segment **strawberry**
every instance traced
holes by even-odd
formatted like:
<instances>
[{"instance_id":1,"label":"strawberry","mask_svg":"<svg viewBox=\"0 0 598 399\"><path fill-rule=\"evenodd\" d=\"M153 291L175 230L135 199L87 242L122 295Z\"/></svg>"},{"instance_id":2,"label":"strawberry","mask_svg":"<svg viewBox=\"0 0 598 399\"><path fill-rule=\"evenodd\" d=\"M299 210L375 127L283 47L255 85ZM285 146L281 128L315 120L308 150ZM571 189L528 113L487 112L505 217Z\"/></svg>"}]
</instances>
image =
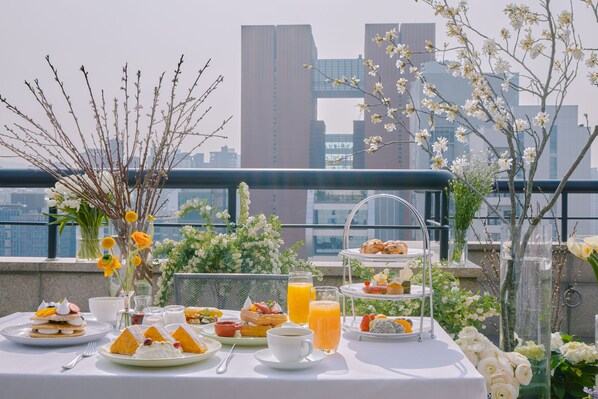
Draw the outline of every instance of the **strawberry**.
<instances>
[{"instance_id":1,"label":"strawberry","mask_svg":"<svg viewBox=\"0 0 598 399\"><path fill-rule=\"evenodd\" d=\"M178 349L179 348L181 347L181 343L179 341L175 341L173 344L174 347Z\"/></svg>"},{"instance_id":2,"label":"strawberry","mask_svg":"<svg viewBox=\"0 0 598 399\"><path fill-rule=\"evenodd\" d=\"M270 308L266 305L261 303L254 303L254 304L258 309L258 311L260 311L265 314L271 314L272 312Z\"/></svg>"},{"instance_id":3,"label":"strawberry","mask_svg":"<svg viewBox=\"0 0 598 399\"><path fill-rule=\"evenodd\" d=\"M360 330L363 332L369 332L370 315L366 314L365 314L362 319L361 323L360 324Z\"/></svg>"},{"instance_id":4,"label":"strawberry","mask_svg":"<svg viewBox=\"0 0 598 399\"><path fill-rule=\"evenodd\" d=\"M367 287L369 287L371 283L369 280L365 280L367 281L364 281L364 285Z\"/></svg>"},{"instance_id":5,"label":"strawberry","mask_svg":"<svg viewBox=\"0 0 598 399\"><path fill-rule=\"evenodd\" d=\"M70 311L71 314L75 314L80 312L80 308L75 304L73 303L69 303L69 307Z\"/></svg>"}]
</instances>

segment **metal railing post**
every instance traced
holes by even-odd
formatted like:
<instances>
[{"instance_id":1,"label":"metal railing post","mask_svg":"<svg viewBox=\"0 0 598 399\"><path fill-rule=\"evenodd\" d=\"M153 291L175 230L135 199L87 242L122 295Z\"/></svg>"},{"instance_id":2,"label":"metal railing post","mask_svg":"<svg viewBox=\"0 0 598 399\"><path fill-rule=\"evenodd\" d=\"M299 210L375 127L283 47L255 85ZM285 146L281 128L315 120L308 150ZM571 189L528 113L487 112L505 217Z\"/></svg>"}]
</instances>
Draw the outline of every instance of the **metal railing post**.
<instances>
[{"instance_id":1,"label":"metal railing post","mask_svg":"<svg viewBox=\"0 0 598 399\"><path fill-rule=\"evenodd\" d=\"M228 208L227 206L230 216L230 221L234 223L236 223L237 219L237 191L236 186L230 186L227 188L228 198Z\"/></svg>"},{"instance_id":2,"label":"metal railing post","mask_svg":"<svg viewBox=\"0 0 598 399\"><path fill-rule=\"evenodd\" d=\"M440 232L440 260L448 259L448 255L449 247L448 249L449 233L448 228L444 227L448 224L449 212L449 197L447 191L443 190L440 194L441 199L441 203L440 210L441 208L440 217L440 222L443 227Z\"/></svg>"},{"instance_id":3,"label":"metal railing post","mask_svg":"<svg viewBox=\"0 0 598 399\"><path fill-rule=\"evenodd\" d=\"M57 256L57 234L58 226L54 223L56 219L54 215L58 214L57 213L57 207L50 207L48 214L48 256L47 260L55 260Z\"/></svg>"},{"instance_id":4,"label":"metal railing post","mask_svg":"<svg viewBox=\"0 0 598 399\"><path fill-rule=\"evenodd\" d=\"M561 241L566 241L568 236L568 193L565 189L561 194Z\"/></svg>"}]
</instances>

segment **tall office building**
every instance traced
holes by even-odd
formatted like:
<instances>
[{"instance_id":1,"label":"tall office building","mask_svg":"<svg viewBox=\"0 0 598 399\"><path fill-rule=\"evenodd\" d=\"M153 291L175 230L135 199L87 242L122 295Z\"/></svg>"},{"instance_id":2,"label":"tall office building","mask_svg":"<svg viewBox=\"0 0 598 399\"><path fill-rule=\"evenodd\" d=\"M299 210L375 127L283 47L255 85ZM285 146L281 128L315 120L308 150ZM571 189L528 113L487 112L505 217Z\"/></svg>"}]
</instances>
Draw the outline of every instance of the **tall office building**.
<instances>
[{"instance_id":1,"label":"tall office building","mask_svg":"<svg viewBox=\"0 0 598 399\"><path fill-rule=\"evenodd\" d=\"M322 168L325 163L324 147L326 130L325 124L317 119L317 98L363 98L363 93L345 86L334 87L315 70L309 71L303 68L303 64L312 64L330 77L355 76L369 89L373 87L374 78L364 73L363 58L341 59L318 59L317 48L309 25L281 25L277 26L242 26L242 41L241 168ZM385 48L377 46L371 39L375 36L395 28L400 42L409 45L413 52L424 51L424 40L434 40L435 24L368 24L365 28L364 54L366 59L371 58L379 68L386 94L394 103L399 105L405 102L394 88L399 75L395 59L385 54ZM252 190L252 212L276 213L284 223L304 223L312 216L306 217L307 192L264 190ZM409 168L409 149L407 145L388 146L375 155L356 158L352 167L363 167L369 169L386 169ZM381 124L374 124L367 118L363 121L354 121L353 150L358 151L364 148L363 137L378 135L395 141L397 132L387 133ZM287 243L305 239L304 232L300 229L285 231L284 237ZM433 54L425 53L414 57L416 63L433 60ZM378 210L380 218L388 221L389 214L384 210ZM399 137L405 133L400 129ZM391 216L396 223L397 216Z\"/></svg>"}]
</instances>

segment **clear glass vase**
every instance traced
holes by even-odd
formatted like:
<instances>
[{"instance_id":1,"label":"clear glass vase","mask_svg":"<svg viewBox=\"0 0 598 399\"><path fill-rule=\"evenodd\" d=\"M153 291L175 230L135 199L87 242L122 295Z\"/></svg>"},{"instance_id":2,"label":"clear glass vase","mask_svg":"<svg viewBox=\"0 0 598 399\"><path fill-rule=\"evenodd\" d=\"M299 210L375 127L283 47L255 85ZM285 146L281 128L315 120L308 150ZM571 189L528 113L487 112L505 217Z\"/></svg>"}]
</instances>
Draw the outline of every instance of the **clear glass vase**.
<instances>
[{"instance_id":1,"label":"clear glass vase","mask_svg":"<svg viewBox=\"0 0 598 399\"><path fill-rule=\"evenodd\" d=\"M109 224L110 230L109 234L115 239L116 244L113 250L114 255L118 257L124 267L129 255L135 248L134 242L131 238L132 232L140 231L153 236L153 222L144 219L140 219L133 223L128 223L123 219L111 219ZM147 249L141 250L138 254L141 259L141 264L135 268L134 273L128 277L130 281L127 281L128 285L133 288L139 286L139 282L143 280L147 281L150 286L150 294L151 292L151 280L153 261L153 253L151 247ZM121 270L121 276L123 275Z\"/></svg>"},{"instance_id":2,"label":"clear glass vase","mask_svg":"<svg viewBox=\"0 0 598 399\"><path fill-rule=\"evenodd\" d=\"M76 261L97 261L102 255L100 232L100 226L83 226L77 226L77 244Z\"/></svg>"},{"instance_id":3,"label":"clear glass vase","mask_svg":"<svg viewBox=\"0 0 598 399\"><path fill-rule=\"evenodd\" d=\"M516 351L528 356L532 367L533 377L529 385L520 387L520 398L550 399L550 362L552 295L552 225L542 223L534 227L526 226L519 228L505 225L502 229L500 259L500 298L501 306L500 329L500 346L505 352Z\"/></svg>"},{"instance_id":4,"label":"clear glass vase","mask_svg":"<svg viewBox=\"0 0 598 399\"><path fill-rule=\"evenodd\" d=\"M131 299L134 295L134 291L122 291L121 295L123 298L123 308L118 312L117 317L116 330L121 331L133 324L132 323L132 317L134 313L133 309L131 307Z\"/></svg>"},{"instance_id":5,"label":"clear glass vase","mask_svg":"<svg viewBox=\"0 0 598 399\"><path fill-rule=\"evenodd\" d=\"M466 266L468 254L468 229L457 228L452 219L450 223L449 238L449 252L448 259L450 264L454 266L459 266L463 267Z\"/></svg>"}]
</instances>

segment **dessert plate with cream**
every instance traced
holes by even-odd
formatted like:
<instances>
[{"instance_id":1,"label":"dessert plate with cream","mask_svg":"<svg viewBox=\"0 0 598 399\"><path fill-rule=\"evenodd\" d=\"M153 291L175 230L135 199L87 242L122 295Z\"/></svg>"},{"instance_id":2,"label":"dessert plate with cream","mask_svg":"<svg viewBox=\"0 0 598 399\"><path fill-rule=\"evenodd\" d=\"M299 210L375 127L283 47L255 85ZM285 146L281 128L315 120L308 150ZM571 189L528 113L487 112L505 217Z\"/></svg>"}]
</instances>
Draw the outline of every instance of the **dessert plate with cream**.
<instances>
[{"instance_id":1,"label":"dessert plate with cream","mask_svg":"<svg viewBox=\"0 0 598 399\"><path fill-rule=\"evenodd\" d=\"M314 349L310 355L297 362L283 362L278 360L274 355L271 349L267 348L267 349L260 350L254 353L254 357L261 363L272 368L286 370L296 370L310 368L320 363L327 356L324 351Z\"/></svg>"},{"instance_id":2,"label":"dessert plate with cream","mask_svg":"<svg viewBox=\"0 0 598 399\"><path fill-rule=\"evenodd\" d=\"M208 324L200 327L199 332L204 336L220 342L226 345L231 345L235 344L238 346L267 346L267 341L266 337L235 336L231 337L221 337L216 334L214 324Z\"/></svg>"},{"instance_id":3,"label":"dessert plate with cream","mask_svg":"<svg viewBox=\"0 0 598 399\"><path fill-rule=\"evenodd\" d=\"M180 366L200 362L209 359L217 353L222 346L220 342L207 338L203 338L208 348L206 352L200 354L184 352L181 357L138 358L132 356L112 353L110 351L111 343L104 345L99 348L98 353L105 358L115 363L132 366L143 367L167 367Z\"/></svg>"},{"instance_id":4,"label":"dessert plate with cream","mask_svg":"<svg viewBox=\"0 0 598 399\"><path fill-rule=\"evenodd\" d=\"M83 335L75 336L71 336L65 335L57 337L31 337L32 323L23 324L7 327L0 331L0 335L13 342L26 345L37 346L69 346L82 344L102 338L113 329L112 325L103 322L87 320L85 327L85 331Z\"/></svg>"}]
</instances>

